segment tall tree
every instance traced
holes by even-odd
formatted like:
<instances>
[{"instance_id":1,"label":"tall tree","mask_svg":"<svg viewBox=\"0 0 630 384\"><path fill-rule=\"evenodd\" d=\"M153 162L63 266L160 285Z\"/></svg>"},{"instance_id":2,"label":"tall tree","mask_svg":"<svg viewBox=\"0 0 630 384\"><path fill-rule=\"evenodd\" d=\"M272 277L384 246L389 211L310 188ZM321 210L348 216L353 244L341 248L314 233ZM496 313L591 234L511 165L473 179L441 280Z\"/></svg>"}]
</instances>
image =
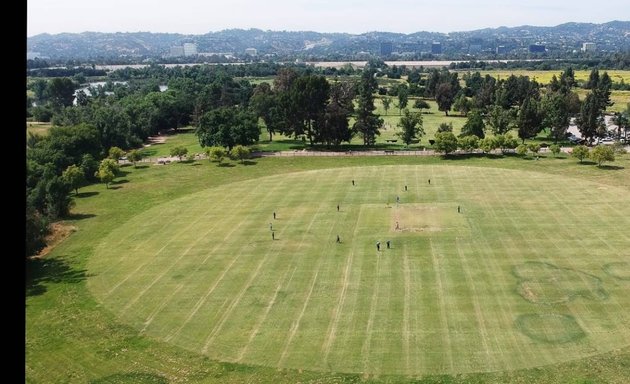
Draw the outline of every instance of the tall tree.
<instances>
[{"instance_id":1,"label":"tall tree","mask_svg":"<svg viewBox=\"0 0 630 384\"><path fill-rule=\"evenodd\" d=\"M300 125L294 133L296 135L305 134L308 139L311 147L314 143L317 133L318 124L321 123L326 107L326 103L330 94L330 85L324 76L308 75L304 75L297 78L291 87L290 94L297 107L298 115L300 119Z\"/></svg>"},{"instance_id":2,"label":"tall tree","mask_svg":"<svg viewBox=\"0 0 630 384\"><path fill-rule=\"evenodd\" d=\"M408 147L411 143L411 142L419 138L424 135L422 114L418 113L411 113L408 109L404 109L404 115L400 119L398 126L402 129L397 134L405 144Z\"/></svg>"},{"instance_id":3,"label":"tall tree","mask_svg":"<svg viewBox=\"0 0 630 384\"><path fill-rule=\"evenodd\" d=\"M317 141L330 145L338 146L344 141L348 142L352 139L353 133L349 126L349 117L353 110L354 88L350 83L335 82L331 85L330 100L325 109L324 120L320 127L318 134Z\"/></svg>"},{"instance_id":4,"label":"tall tree","mask_svg":"<svg viewBox=\"0 0 630 384\"><path fill-rule=\"evenodd\" d=\"M569 116L565 96L559 93L553 93L546 96L543 103L544 119L543 124L551 129L551 135L553 138L555 143L564 138L569 122Z\"/></svg>"},{"instance_id":5,"label":"tall tree","mask_svg":"<svg viewBox=\"0 0 630 384\"><path fill-rule=\"evenodd\" d=\"M386 116L387 115L391 105L392 101L391 97L386 96L381 99L382 101L383 107L385 111Z\"/></svg>"},{"instance_id":6,"label":"tall tree","mask_svg":"<svg viewBox=\"0 0 630 384\"><path fill-rule=\"evenodd\" d=\"M200 145L203 147L210 146L223 146L230 149L236 145L248 145L252 144L258 140L260 132L255 115L239 107L220 107L203 115L196 130Z\"/></svg>"},{"instance_id":7,"label":"tall tree","mask_svg":"<svg viewBox=\"0 0 630 384\"><path fill-rule=\"evenodd\" d=\"M65 106L72 106L74 98L75 83L69 78L65 77L61 78L57 77L51 80L48 84L46 91L54 108L59 109Z\"/></svg>"},{"instance_id":8,"label":"tall tree","mask_svg":"<svg viewBox=\"0 0 630 384\"><path fill-rule=\"evenodd\" d=\"M277 99L270 86L269 83L263 82L254 89L252 97L250 101L250 107L257 117L262 118L265 124L265 127L269 135L269 141L272 141L274 135L278 129L278 126L274 118L275 116L275 108L277 104Z\"/></svg>"},{"instance_id":9,"label":"tall tree","mask_svg":"<svg viewBox=\"0 0 630 384\"><path fill-rule=\"evenodd\" d=\"M516 120L516 125L518 129L518 136L523 142L527 139L534 137L540 132L542 128L541 126L543 119L539 109L538 102L533 98L526 98L523 102L519 111L518 112Z\"/></svg>"},{"instance_id":10,"label":"tall tree","mask_svg":"<svg viewBox=\"0 0 630 384\"><path fill-rule=\"evenodd\" d=\"M453 105L453 110L459 112L464 116L467 116L468 112L472 109L472 104L471 99L470 101L462 91L457 98L456 96L456 98Z\"/></svg>"},{"instance_id":11,"label":"tall tree","mask_svg":"<svg viewBox=\"0 0 630 384\"><path fill-rule=\"evenodd\" d=\"M600 128L603 124L603 119L600 108L600 103L594 91L588 93L581 108L580 113L577 119L577 125L583 138L591 142L593 138L597 135Z\"/></svg>"},{"instance_id":12,"label":"tall tree","mask_svg":"<svg viewBox=\"0 0 630 384\"><path fill-rule=\"evenodd\" d=\"M409 91L407 86L401 83L398 87L397 91L398 103L399 115L403 114L402 113L402 110L406 108L408 104L408 99Z\"/></svg>"},{"instance_id":13,"label":"tall tree","mask_svg":"<svg viewBox=\"0 0 630 384\"><path fill-rule=\"evenodd\" d=\"M452 85L449 83L442 83L438 85L438 86L435 92L435 98L438 105L438 110L445 112L445 115L448 116L448 111L450 110L453 103L455 94Z\"/></svg>"},{"instance_id":14,"label":"tall tree","mask_svg":"<svg viewBox=\"0 0 630 384\"><path fill-rule=\"evenodd\" d=\"M481 139L485 138L484 128L485 130L485 125L483 119L479 110L474 110L469 113L468 118L461 131L460 136L461 137L469 135L474 135Z\"/></svg>"},{"instance_id":15,"label":"tall tree","mask_svg":"<svg viewBox=\"0 0 630 384\"><path fill-rule=\"evenodd\" d=\"M379 116L374 113L375 108L373 92L377 89L377 83L374 77L374 68L366 67L363 72L358 88L358 102L355 122L353 128L363 139L364 146L369 146L374 145L377 135L381 135L379 129L383 126L383 121Z\"/></svg>"},{"instance_id":16,"label":"tall tree","mask_svg":"<svg viewBox=\"0 0 630 384\"><path fill-rule=\"evenodd\" d=\"M458 148L458 141L456 136L451 132L441 132L435 134L435 143L433 146L436 151L442 152L446 155L454 151Z\"/></svg>"},{"instance_id":17,"label":"tall tree","mask_svg":"<svg viewBox=\"0 0 630 384\"><path fill-rule=\"evenodd\" d=\"M513 110L509 109L505 109L499 105L495 105L490 107L486 116L486 122L491 128L493 134L498 135L504 134L508 132L512 129L512 125L514 121Z\"/></svg>"}]
</instances>

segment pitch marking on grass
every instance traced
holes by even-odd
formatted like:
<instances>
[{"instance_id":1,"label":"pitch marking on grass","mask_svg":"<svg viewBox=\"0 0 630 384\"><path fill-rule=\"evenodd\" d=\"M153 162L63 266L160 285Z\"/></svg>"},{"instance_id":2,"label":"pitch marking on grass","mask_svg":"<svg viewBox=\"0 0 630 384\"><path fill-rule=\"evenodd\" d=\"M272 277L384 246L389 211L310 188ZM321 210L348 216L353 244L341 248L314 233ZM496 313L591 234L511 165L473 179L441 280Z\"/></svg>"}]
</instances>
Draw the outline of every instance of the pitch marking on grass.
<instances>
[{"instance_id":1,"label":"pitch marking on grass","mask_svg":"<svg viewBox=\"0 0 630 384\"><path fill-rule=\"evenodd\" d=\"M317 280L321 263L320 263L317 268L313 277L310 285L309 290L304 300L304 303L297 319L293 323L290 330L281 355L277 366L283 366L285 360L287 356L289 347L299 327L301 319L304 315Z\"/></svg>"}]
</instances>

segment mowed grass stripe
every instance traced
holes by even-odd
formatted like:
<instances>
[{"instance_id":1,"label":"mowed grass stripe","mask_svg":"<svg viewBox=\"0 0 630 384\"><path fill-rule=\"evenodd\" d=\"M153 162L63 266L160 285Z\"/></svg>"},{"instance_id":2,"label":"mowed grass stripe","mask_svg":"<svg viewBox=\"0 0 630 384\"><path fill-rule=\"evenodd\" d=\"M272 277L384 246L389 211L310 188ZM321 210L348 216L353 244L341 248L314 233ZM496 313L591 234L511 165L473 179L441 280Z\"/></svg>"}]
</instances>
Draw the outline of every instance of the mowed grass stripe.
<instances>
[{"instance_id":1,"label":"mowed grass stripe","mask_svg":"<svg viewBox=\"0 0 630 384\"><path fill-rule=\"evenodd\" d=\"M453 166L386 166L303 172L230 184L172 202L135 217L105 238L88 270L102 283L89 285L98 298L125 321L152 336L220 360L292 368L379 375L396 374L412 375L507 370L552 363L608 350L627 342L627 316L614 313L629 303L618 280L605 276L606 284L616 282L607 303L578 299L568 305L556 305L551 312L570 313L600 338L570 345L543 344L530 338L514 325L519 315L551 311L523 299L517 292L518 280L512 273L513 267L531 261L545 262L601 275L602 262L619 261L628 238L620 237L602 246L606 228L579 228L578 223L595 223L603 227L610 206L604 197L609 194L615 202L622 194L619 188L598 191L592 210L601 212L598 220L590 221L591 209L565 216L559 214L568 207L553 200L560 196L580 197L579 189L597 188L597 183L579 182L576 188L574 179L516 171ZM198 225L186 235L167 229L159 219L139 230L149 235L152 229L165 228L159 240L137 250L142 254L111 267L106 260L120 260L119 247L130 249L118 240L133 231L135 225L160 212L178 212L177 228L197 219ZM109 276L125 277L169 241L168 248L107 297ZM532 183L546 185L554 199L531 190ZM612 217L623 225L628 224L628 207ZM581 249L597 245L598 262ZM393 231L396 218L403 220L404 231ZM542 322L541 332L552 333L553 324ZM272 221L278 240L272 241L268 222ZM212 209L202 221L199 217L213 201ZM387 239L392 240L393 249L385 249ZM381 252L376 252L375 241L381 241ZM575 257L570 263L560 263L565 257ZM338 233L343 243L334 242ZM278 221L270 216L275 209ZM458 204L464 211L457 215Z\"/></svg>"}]
</instances>

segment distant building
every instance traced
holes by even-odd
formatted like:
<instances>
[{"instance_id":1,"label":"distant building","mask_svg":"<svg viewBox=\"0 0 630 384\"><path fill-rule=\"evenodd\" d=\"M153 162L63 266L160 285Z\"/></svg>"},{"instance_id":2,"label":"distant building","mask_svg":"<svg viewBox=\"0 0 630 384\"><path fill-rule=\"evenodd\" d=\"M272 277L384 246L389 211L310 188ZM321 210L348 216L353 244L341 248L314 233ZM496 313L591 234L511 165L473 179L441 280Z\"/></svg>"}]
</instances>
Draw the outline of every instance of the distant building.
<instances>
[{"instance_id":1,"label":"distant building","mask_svg":"<svg viewBox=\"0 0 630 384\"><path fill-rule=\"evenodd\" d=\"M170 56L175 57L179 57L184 56L184 47L182 46L174 46L170 47Z\"/></svg>"},{"instance_id":2,"label":"distant building","mask_svg":"<svg viewBox=\"0 0 630 384\"><path fill-rule=\"evenodd\" d=\"M392 54L393 48L393 44L390 42L381 42L380 45L380 55L383 56L389 56Z\"/></svg>"},{"instance_id":3,"label":"distant building","mask_svg":"<svg viewBox=\"0 0 630 384\"><path fill-rule=\"evenodd\" d=\"M26 56L27 60L33 60L37 58L41 58L42 57L40 53L39 52L29 51L31 52L27 52Z\"/></svg>"},{"instance_id":4,"label":"distant building","mask_svg":"<svg viewBox=\"0 0 630 384\"><path fill-rule=\"evenodd\" d=\"M596 51L596 44L594 43L588 42L582 44L582 52L592 52Z\"/></svg>"},{"instance_id":5,"label":"distant building","mask_svg":"<svg viewBox=\"0 0 630 384\"><path fill-rule=\"evenodd\" d=\"M245 54L252 56L257 56L257 49L255 48L246 48L245 50Z\"/></svg>"},{"instance_id":6,"label":"distant building","mask_svg":"<svg viewBox=\"0 0 630 384\"><path fill-rule=\"evenodd\" d=\"M530 44L529 47L529 52L532 53L543 53L546 51L545 46L546 45L538 44Z\"/></svg>"},{"instance_id":7,"label":"distant building","mask_svg":"<svg viewBox=\"0 0 630 384\"><path fill-rule=\"evenodd\" d=\"M192 56L197 55L197 45L193 43L184 43L183 46L183 50L184 56Z\"/></svg>"},{"instance_id":8,"label":"distant building","mask_svg":"<svg viewBox=\"0 0 630 384\"><path fill-rule=\"evenodd\" d=\"M431 53L434 54L442 54L442 46L440 42L433 42L431 46Z\"/></svg>"},{"instance_id":9,"label":"distant building","mask_svg":"<svg viewBox=\"0 0 630 384\"><path fill-rule=\"evenodd\" d=\"M504 45L500 45L496 47L496 54L505 54L509 51L508 50Z\"/></svg>"}]
</instances>

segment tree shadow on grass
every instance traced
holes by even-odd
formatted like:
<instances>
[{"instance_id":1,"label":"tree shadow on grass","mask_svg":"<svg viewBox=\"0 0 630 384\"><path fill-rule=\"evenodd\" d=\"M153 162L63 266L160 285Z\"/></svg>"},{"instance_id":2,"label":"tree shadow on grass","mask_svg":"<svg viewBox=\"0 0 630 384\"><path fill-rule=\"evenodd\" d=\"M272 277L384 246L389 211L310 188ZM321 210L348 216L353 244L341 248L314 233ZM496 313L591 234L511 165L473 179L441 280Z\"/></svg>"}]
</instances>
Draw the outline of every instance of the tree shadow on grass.
<instances>
[{"instance_id":1,"label":"tree shadow on grass","mask_svg":"<svg viewBox=\"0 0 630 384\"><path fill-rule=\"evenodd\" d=\"M492 158L500 158L504 156L492 154L474 153L467 153L459 154L457 153L455 154L450 153L447 155L442 154L441 156L443 160L458 161L485 157Z\"/></svg>"},{"instance_id":2,"label":"tree shadow on grass","mask_svg":"<svg viewBox=\"0 0 630 384\"><path fill-rule=\"evenodd\" d=\"M119 180L115 180L110 183L110 185L114 185L125 184L129 182L129 180L125 179L121 179Z\"/></svg>"},{"instance_id":3,"label":"tree shadow on grass","mask_svg":"<svg viewBox=\"0 0 630 384\"><path fill-rule=\"evenodd\" d=\"M66 218L69 220L80 220L94 217L97 215L86 213L71 213L73 214L69 214Z\"/></svg>"},{"instance_id":4,"label":"tree shadow on grass","mask_svg":"<svg viewBox=\"0 0 630 384\"><path fill-rule=\"evenodd\" d=\"M229 163L220 163L216 165L219 167L235 167L235 164Z\"/></svg>"},{"instance_id":5,"label":"tree shadow on grass","mask_svg":"<svg viewBox=\"0 0 630 384\"><path fill-rule=\"evenodd\" d=\"M73 197L78 198L85 198L94 196L99 194L99 192L95 191L91 191L89 192L81 192L77 195L72 195Z\"/></svg>"},{"instance_id":6,"label":"tree shadow on grass","mask_svg":"<svg viewBox=\"0 0 630 384\"><path fill-rule=\"evenodd\" d=\"M150 165L143 164L141 165L137 165L133 168L136 169L142 169L150 167L148 166Z\"/></svg>"},{"instance_id":7,"label":"tree shadow on grass","mask_svg":"<svg viewBox=\"0 0 630 384\"><path fill-rule=\"evenodd\" d=\"M121 188L121 186L114 186L110 185L107 189L112 190L116 190Z\"/></svg>"},{"instance_id":8,"label":"tree shadow on grass","mask_svg":"<svg viewBox=\"0 0 630 384\"><path fill-rule=\"evenodd\" d=\"M250 160L246 160L241 163L246 166L256 165L258 163L255 161Z\"/></svg>"},{"instance_id":9,"label":"tree shadow on grass","mask_svg":"<svg viewBox=\"0 0 630 384\"><path fill-rule=\"evenodd\" d=\"M78 269L74 268L61 258L30 258L26 260L26 296L35 296L43 294L47 291L46 286L51 283L75 284L83 281L87 278L86 269Z\"/></svg>"},{"instance_id":10,"label":"tree shadow on grass","mask_svg":"<svg viewBox=\"0 0 630 384\"><path fill-rule=\"evenodd\" d=\"M604 170L621 170L626 169L622 166L612 165L602 165L597 168Z\"/></svg>"},{"instance_id":11,"label":"tree shadow on grass","mask_svg":"<svg viewBox=\"0 0 630 384\"><path fill-rule=\"evenodd\" d=\"M585 160L581 162L578 162L578 165L585 166L597 165L596 164L596 163L592 161Z\"/></svg>"}]
</instances>

